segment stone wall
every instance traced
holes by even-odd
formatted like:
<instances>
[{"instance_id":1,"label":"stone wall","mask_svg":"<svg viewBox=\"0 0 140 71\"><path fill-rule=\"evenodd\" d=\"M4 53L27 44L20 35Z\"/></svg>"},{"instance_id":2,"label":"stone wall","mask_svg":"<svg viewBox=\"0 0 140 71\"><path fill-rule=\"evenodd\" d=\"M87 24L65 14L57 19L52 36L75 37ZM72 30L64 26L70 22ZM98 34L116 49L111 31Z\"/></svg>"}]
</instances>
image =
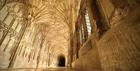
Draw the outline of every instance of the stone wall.
<instances>
[{"instance_id":1,"label":"stone wall","mask_svg":"<svg viewBox=\"0 0 140 71\"><path fill-rule=\"evenodd\" d=\"M101 68L100 63L98 57L97 51L94 49L91 50L87 52L87 53L82 56L80 56L80 58L74 61L72 64L73 67L80 70L81 71L101 71Z\"/></svg>"},{"instance_id":2,"label":"stone wall","mask_svg":"<svg viewBox=\"0 0 140 71\"><path fill-rule=\"evenodd\" d=\"M113 14L110 21L111 27L111 29L99 40L98 45L98 50L101 61L101 64L104 71L139 71L140 69L140 39L140 20L139 22L140 16L139 18L140 14L139 12L140 10L139 4L133 1L129 0L128 1L126 0L119 5L119 0L116 0L116 2L113 2L115 7L116 7L116 11L114 11L114 16Z\"/></svg>"},{"instance_id":3,"label":"stone wall","mask_svg":"<svg viewBox=\"0 0 140 71\"><path fill-rule=\"evenodd\" d=\"M100 1L102 5L103 3L104 10L100 10L106 14L107 18L106 20L108 20L110 25L110 29L101 37L99 41L97 41L97 50L98 50L97 52L95 48L91 49L91 51L87 51L87 53L80 58L76 60L73 64L74 67L77 68L88 71L98 70L107 71L139 71L140 69L140 27L140 12L140 2L137 0L123 0L125 1L117 0L108 0L109 3L104 3L104 1L102 0L97 0ZM101 63L101 69L96 68L100 66ZM99 53L99 61L97 61L98 59L98 55ZM112 7L111 8L109 6L110 5L114 7ZM109 5L105 5L108 4L110 4ZM94 38L93 40L95 40ZM95 53L96 51L97 53Z\"/></svg>"},{"instance_id":4,"label":"stone wall","mask_svg":"<svg viewBox=\"0 0 140 71\"><path fill-rule=\"evenodd\" d=\"M117 23L118 25L114 27L107 32L106 33L99 42L98 44L99 50L98 52L101 52L99 53L100 57L102 66L104 70L105 71L139 71L140 65L140 39L139 41L140 37L140 21L138 21L138 18L133 16L134 17L130 16L132 17L129 16L129 18L127 18Z\"/></svg>"}]
</instances>

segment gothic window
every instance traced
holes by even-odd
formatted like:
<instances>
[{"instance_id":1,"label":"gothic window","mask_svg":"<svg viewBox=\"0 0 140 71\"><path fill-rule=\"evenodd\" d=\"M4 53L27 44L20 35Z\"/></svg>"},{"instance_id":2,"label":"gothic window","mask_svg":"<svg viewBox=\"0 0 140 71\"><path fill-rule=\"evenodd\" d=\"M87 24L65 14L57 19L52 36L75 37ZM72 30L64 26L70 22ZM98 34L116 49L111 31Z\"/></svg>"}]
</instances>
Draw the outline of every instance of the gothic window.
<instances>
[{"instance_id":1,"label":"gothic window","mask_svg":"<svg viewBox=\"0 0 140 71\"><path fill-rule=\"evenodd\" d=\"M11 4L6 4L0 11L0 35L1 33L0 38L0 43L1 41L0 47L1 49L0 50L8 51L8 52L15 47L13 46L15 43L17 39L17 35L19 38L20 33L21 35L20 31L23 26L22 25L23 21L22 14L23 16L22 8L18 8L23 6L20 5L22 4L14 3L9 3Z\"/></svg>"}]
</instances>

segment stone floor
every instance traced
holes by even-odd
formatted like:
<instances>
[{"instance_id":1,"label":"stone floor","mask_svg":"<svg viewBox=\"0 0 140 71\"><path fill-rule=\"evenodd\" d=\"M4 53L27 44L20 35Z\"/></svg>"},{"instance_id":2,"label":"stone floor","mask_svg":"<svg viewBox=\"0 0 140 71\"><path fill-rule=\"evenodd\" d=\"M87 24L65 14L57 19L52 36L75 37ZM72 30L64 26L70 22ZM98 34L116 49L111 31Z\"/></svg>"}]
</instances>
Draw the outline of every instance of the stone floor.
<instances>
[{"instance_id":1,"label":"stone floor","mask_svg":"<svg viewBox=\"0 0 140 71\"><path fill-rule=\"evenodd\" d=\"M16 69L0 69L0 71L79 71L79 70L77 70L73 68L47 68L45 69L45 68L42 69L41 67L40 69L28 68L25 69L25 68L16 68ZM80 70L80 71L82 71Z\"/></svg>"}]
</instances>

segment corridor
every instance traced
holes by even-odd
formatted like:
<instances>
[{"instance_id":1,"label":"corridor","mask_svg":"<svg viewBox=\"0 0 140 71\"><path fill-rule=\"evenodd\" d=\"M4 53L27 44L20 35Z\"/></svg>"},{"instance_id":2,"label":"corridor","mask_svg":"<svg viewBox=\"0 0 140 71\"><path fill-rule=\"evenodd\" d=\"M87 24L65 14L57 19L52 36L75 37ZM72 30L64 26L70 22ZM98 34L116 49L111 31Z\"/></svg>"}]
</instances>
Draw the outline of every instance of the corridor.
<instances>
[{"instance_id":1,"label":"corridor","mask_svg":"<svg viewBox=\"0 0 140 71\"><path fill-rule=\"evenodd\" d=\"M0 0L0 71L140 71L140 0Z\"/></svg>"}]
</instances>

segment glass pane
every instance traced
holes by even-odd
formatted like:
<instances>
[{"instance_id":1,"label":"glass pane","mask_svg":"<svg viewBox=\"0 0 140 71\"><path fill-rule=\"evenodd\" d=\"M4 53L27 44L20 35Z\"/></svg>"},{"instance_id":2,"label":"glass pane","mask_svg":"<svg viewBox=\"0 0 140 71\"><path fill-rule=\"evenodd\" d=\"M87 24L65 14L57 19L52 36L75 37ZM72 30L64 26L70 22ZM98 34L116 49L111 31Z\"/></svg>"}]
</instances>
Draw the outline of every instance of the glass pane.
<instances>
[{"instance_id":1,"label":"glass pane","mask_svg":"<svg viewBox=\"0 0 140 71\"><path fill-rule=\"evenodd\" d=\"M91 23L90 22L88 13L86 13L85 16L86 25L88 34L89 37L91 34Z\"/></svg>"}]
</instances>

